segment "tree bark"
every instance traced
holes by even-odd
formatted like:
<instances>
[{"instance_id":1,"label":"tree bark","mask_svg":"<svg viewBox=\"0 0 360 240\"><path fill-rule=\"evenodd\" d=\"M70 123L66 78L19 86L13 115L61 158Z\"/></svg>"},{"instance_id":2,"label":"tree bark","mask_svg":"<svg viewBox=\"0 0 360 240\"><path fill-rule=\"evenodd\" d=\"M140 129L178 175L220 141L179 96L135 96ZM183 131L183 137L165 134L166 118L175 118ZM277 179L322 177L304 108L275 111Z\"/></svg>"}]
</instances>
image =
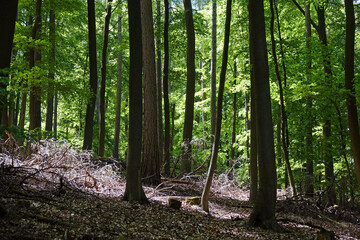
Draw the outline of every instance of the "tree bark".
<instances>
[{"instance_id":1,"label":"tree bark","mask_svg":"<svg viewBox=\"0 0 360 240\"><path fill-rule=\"evenodd\" d=\"M348 91L347 98L347 104L348 120L352 151L354 159L355 166L355 170L358 184L360 187L360 137L358 116L355 93L354 74L354 53L355 31L355 21L353 1L351 0L345 0L346 20L346 32L345 55L345 86Z\"/></svg>"},{"instance_id":2,"label":"tree bark","mask_svg":"<svg viewBox=\"0 0 360 240\"><path fill-rule=\"evenodd\" d=\"M29 130L35 130L41 131L41 89L39 83L36 83L30 86L30 94L29 113L29 117L30 121L29 126ZM31 36L33 40L38 40L38 34L41 29L41 24L42 18L41 16L42 0L36 0L36 10L34 26L33 25ZM36 63L41 60L41 56L40 49L30 48L30 59L29 66L32 70Z\"/></svg>"},{"instance_id":3,"label":"tree bark","mask_svg":"<svg viewBox=\"0 0 360 240\"><path fill-rule=\"evenodd\" d=\"M153 28L152 5L152 0L141 0L142 38L143 63L144 89L144 136L142 172L143 182L150 185L156 185L161 182L160 175L160 155L158 141L158 130L157 87L155 55L154 31Z\"/></svg>"},{"instance_id":4,"label":"tree bark","mask_svg":"<svg viewBox=\"0 0 360 240\"><path fill-rule=\"evenodd\" d=\"M230 32L231 14L232 0L227 0L225 29L224 44L222 63L221 71L220 76L220 83L218 95L216 125L215 137L211 157L210 164L206 181L205 186L202 193L201 201L202 209L207 212L209 212L208 200L209 198L210 189L213 177L217 164L218 150L220 143L221 126L222 120L222 115L223 97L225 84L227 63L228 62L228 58L229 40Z\"/></svg>"},{"instance_id":5,"label":"tree bark","mask_svg":"<svg viewBox=\"0 0 360 240\"><path fill-rule=\"evenodd\" d=\"M164 147L164 139L163 122L162 101L162 79L161 74L162 76L161 57L161 48L160 46L161 42L160 38L161 34L160 32L161 18L160 4L160 0L157 0L157 18L156 22L157 26L156 41L156 49L157 61L156 65L157 71L156 69L157 85L157 110L158 135L159 157L160 167L163 161Z\"/></svg>"},{"instance_id":6,"label":"tree bark","mask_svg":"<svg viewBox=\"0 0 360 240\"><path fill-rule=\"evenodd\" d=\"M211 51L211 84L210 88L211 96L211 143L215 142L214 141L215 134L216 118L216 77L217 55L217 22L216 24L217 18L217 4L216 0L213 0L212 7L212 30Z\"/></svg>"},{"instance_id":7,"label":"tree bark","mask_svg":"<svg viewBox=\"0 0 360 240\"><path fill-rule=\"evenodd\" d=\"M84 139L83 146L83 150L91 150L92 148L93 135L94 115L96 100L97 90L98 84L97 63L96 40L95 12L95 5L94 0L87 0L88 6L88 29L89 51L90 73L89 85L90 83L91 96L87 105L85 121Z\"/></svg>"},{"instance_id":8,"label":"tree bark","mask_svg":"<svg viewBox=\"0 0 360 240\"><path fill-rule=\"evenodd\" d=\"M115 124L114 133L113 154L113 158L118 159L119 159L119 146L120 130L121 124L120 126L121 114L121 108L122 86L122 48L121 48L117 56L117 82L116 103L116 111ZM122 41L122 16L121 14L118 18L118 25L117 40L120 44Z\"/></svg>"},{"instance_id":9,"label":"tree bark","mask_svg":"<svg viewBox=\"0 0 360 240\"><path fill-rule=\"evenodd\" d=\"M312 144L313 140L312 133L313 127L312 100L309 96L306 100L307 109L305 110L309 113L307 115L310 119L306 123L306 135L305 139L306 143L306 168L305 189L305 195L309 197L313 197L314 193L314 177L313 154L313 149ZM310 19L311 21L310 12L310 3L306 1L305 4L305 15L306 35L307 63L306 76L306 80L309 85L310 83L310 72L312 67L311 54L311 26Z\"/></svg>"},{"instance_id":10,"label":"tree bark","mask_svg":"<svg viewBox=\"0 0 360 240\"><path fill-rule=\"evenodd\" d=\"M324 148L325 179L326 179L327 191L327 198L330 204L334 204L336 201L336 195L334 185L334 177L333 160L332 153L331 134L331 121L328 113L325 117L325 122L323 126ZM326 31L325 16L325 8L324 4L319 4L316 8L318 16L318 29L319 39L324 47L326 49L328 44L327 41ZM330 58L329 54L325 52L322 52L324 72L325 76L325 82L328 88L331 88L332 72L330 65ZM327 0L325 4L328 4Z\"/></svg>"},{"instance_id":11,"label":"tree bark","mask_svg":"<svg viewBox=\"0 0 360 240\"><path fill-rule=\"evenodd\" d=\"M267 53L265 29L264 9L263 0L249 0L248 4L249 14L250 51L250 55L252 66L253 84L252 88L255 93L256 128L257 136L257 144L259 167L259 188L254 206L249 219L249 224L253 226L259 226L277 231L282 230L275 220L276 188L276 170L274 146L273 130L271 108L270 87L269 80L269 71Z\"/></svg>"},{"instance_id":12,"label":"tree bark","mask_svg":"<svg viewBox=\"0 0 360 240\"><path fill-rule=\"evenodd\" d=\"M106 81L106 73L107 55L108 41L109 31L109 27L111 15L111 6L112 0L107 0L107 2L105 20L104 26L103 45L101 63L101 73L100 96L100 121L99 136L99 140L98 153L99 157L103 157L105 152L105 107L106 109L105 103Z\"/></svg>"},{"instance_id":13,"label":"tree bark","mask_svg":"<svg viewBox=\"0 0 360 240\"><path fill-rule=\"evenodd\" d=\"M295 183L290 163L289 156L288 145L286 139L286 131L287 116L285 108L285 104L282 84L278 63L276 49L276 43L274 33L274 22L275 18L274 7L274 0L270 0L271 19L270 24L270 28L272 47L272 54L274 63L275 71L279 89L280 102L281 116L281 132L282 136L281 138L282 142L283 152L285 162L292 190L293 190L293 195L296 196L297 194Z\"/></svg>"},{"instance_id":14,"label":"tree bark","mask_svg":"<svg viewBox=\"0 0 360 240\"><path fill-rule=\"evenodd\" d=\"M126 187L124 195L124 200L132 202L134 201L139 202L146 202L148 201L143 190L141 183L141 173L140 175L141 163L142 137L142 43L141 24L141 13L140 0L133 0L128 2L129 30L130 54L129 94L129 132L128 143Z\"/></svg>"},{"instance_id":15,"label":"tree bark","mask_svg":"<svg viewBox=\"0 0 360 240\"><path fill-rule=\"evenodd\" d=\"M0 12L0 47L1 45L0 52L0 77L3 78L3 77L8 78L9 74L7 72L8 68L10 68L11 58L15 28L16 16L17 16L18 0L11 1L2 1L2 4ZM7 83L1 80L0 87L1 92L0 97L0 124L7 126L8 125L7 102Z\"/></svg>"},{"instance_id":16,"label":"tree bark","mask_svg":"<svg viewBox=\"0 0 360 240\"><path fill-rule=\"evenodd\" d=\"M50 7L49 28L49 32L50 52L49 50L50 60L49 75L49 79L50 79L48 88L47 97L47 106L46 121L46 125L45 130L49 132L51 132L53 127L54 97L54 93L55 67L55 18L54 1L52 0L50 2Z\"/></svg>"},{"instance_id":17,"label":"tree bark","mask_svg":"<svg viewBox=\"0 0 360 240\"><path fill-rule=\"evenodd\" d=\"M169 0L164 0L165 9L164 32L164 59L163 76L164 108L165 127L164 144L164 153L165 151L164 158L164 172L165 176L170 176L170 117L169 94L168 77L169 67L169 44L168 40L169 30Z\"/></svg>"},{"instance_id":18,"label":"tree bark","mask_svg":"<svg viewBox=\"0 0 360 240\"><path fill-rule=\"evenodd\" d=\"M186 93L185 114L184 127L183 132L182 155L181 173L183 174L191 172L191 152L192 154L191 146L193 126L194 110L195 83L195 36L193 18L191 2L190 0L184 0L185 16L186 27L187 37L187 80Z\"/></svg>"}]
</instances>

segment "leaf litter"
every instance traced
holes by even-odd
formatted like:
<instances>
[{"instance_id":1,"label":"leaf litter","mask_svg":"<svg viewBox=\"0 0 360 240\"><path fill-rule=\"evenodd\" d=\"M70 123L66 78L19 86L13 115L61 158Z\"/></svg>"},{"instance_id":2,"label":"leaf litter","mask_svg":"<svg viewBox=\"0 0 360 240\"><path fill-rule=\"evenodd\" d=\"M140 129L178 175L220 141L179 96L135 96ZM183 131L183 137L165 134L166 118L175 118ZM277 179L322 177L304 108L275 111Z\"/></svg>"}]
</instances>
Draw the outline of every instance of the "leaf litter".
<instances>
[{"instance_id":1,"label":"leaf litter","mask_svg":"<svg viewBox=\"0 0 360 240\"><path fill-rule=\"evenodd\" d=\"M186 201L186 198L200 196L204 185L204 179L200 176L186 176L183 180L165 179L159 186L143 188L151 204L130 203L122 200L126 183L121 165L111 159L93 159L90 152L77 150L68 143L59 144L52 140L45 140L39 143L32 143L26 154L24 149L18 146L15 141L7 140L3 145L0 162L0 239L210 239L314 239L323 229L333 232L336 237L342 239L360 239L360 217L358 213L343 209L332 210L318 207L312 199L292 200L283 192L278 192L277 217L280 224L286 229L288 233L277 233L267 230L247 226L246 221L252 209L252 205L248 202L249 190L240 188L235 180L230 180L226 174L220 174L213 182L210 198L210 215L205 213L199 205L192 205ZM172 209L168 205L169 198L174 198L182 202L181 210Z\"/></svg>"}]
</instances>

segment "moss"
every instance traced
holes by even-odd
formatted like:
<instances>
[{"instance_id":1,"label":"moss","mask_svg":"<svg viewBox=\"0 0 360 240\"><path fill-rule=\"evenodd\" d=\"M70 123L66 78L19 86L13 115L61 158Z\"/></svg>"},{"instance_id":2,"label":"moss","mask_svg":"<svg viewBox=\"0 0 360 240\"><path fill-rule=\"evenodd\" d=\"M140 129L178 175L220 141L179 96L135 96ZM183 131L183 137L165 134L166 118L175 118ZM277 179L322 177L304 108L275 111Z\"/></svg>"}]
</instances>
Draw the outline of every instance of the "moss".
<instances>
[{"instance_id":1,"label":"moss","mask_svg":"<svg viewBox=\"0 0 360 240\"><path fill-rule=\"evenodd\" d=\"M189 203L191 205L200 205L201 201L201 198L197 196L197 197L186 198L186 203Z\"/></svg>"}]
</instances>

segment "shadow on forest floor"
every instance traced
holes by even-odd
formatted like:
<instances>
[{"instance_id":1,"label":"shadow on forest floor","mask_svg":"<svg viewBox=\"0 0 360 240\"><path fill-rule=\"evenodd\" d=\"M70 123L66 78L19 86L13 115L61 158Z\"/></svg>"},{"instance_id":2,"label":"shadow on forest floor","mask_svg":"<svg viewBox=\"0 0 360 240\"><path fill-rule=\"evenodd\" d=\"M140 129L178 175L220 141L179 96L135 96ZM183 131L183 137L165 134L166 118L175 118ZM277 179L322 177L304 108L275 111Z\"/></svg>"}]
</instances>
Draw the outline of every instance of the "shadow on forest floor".
<instances>
[{"instance_id":1,"label":"shadow on forest floor","mask_svg":"<svg viewBox=\"0 0 360 240\"><path fill-rule=\"evenodd\" d=\"M92 160L90 153L76 151L66 144L58 145L54 142L47 141L33 146L32 154L25 156L19 148L4 148L0 158L0 239L314 239L318 233L325 230L334 233L339 239L360 239L359 212L335 208L322 208L310 199L291 200L293 199L279 200L277 204L277 220L290 233L276 233L258 228L247 227L246 221L252 209L251 205L248 201L248 191L240 188L232 181L221 175L214 181L210 198L210 216L201 210L200 206L190 204L185 198L201 195L203 181L165 181L155 188L144 187L145 192L151 203L143 205L121 201L126 185L119 168L114 164L100 164ZM183 202L180 211L168 207L168 198L175 198Z\"/></svg>"}]
</instances>

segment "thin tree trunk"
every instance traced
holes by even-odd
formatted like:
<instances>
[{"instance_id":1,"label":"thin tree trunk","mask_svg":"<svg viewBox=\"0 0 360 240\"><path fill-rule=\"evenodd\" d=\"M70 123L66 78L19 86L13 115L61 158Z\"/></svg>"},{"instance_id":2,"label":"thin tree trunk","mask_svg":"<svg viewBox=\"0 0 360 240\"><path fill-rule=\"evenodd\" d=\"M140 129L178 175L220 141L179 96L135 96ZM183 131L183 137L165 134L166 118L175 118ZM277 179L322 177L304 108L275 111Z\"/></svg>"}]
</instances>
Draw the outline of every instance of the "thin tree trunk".
<instances>
[{"instance_id":1,"label":"thin tree trunk","mask_svg":"<svg viewBox=\"0 0 360 240\"><path fill-rule=\"evenodd\" d=\"M312 133L313 128L312 105L312 100L309 96L306 100L307 109L305 110L308 112L307 116L311 117L306 123L306 163L306 168L305 189L305 195L309 197L313 197L314 193L314 176L313 155L313 151L312 144L313 140ZM311 27L310 18L311 20L310 13L310 3L305 1L305 15L306 35L307 61L306 80L309 85L310 83L310 72L312 67L311 54Z\"/></svg>"},{"instance_id":2,"label":"thin tree trunk","mask_svg":"<svg viewBox=\"0 0 360 240\"><path fill-rule=\"evenodd\" d=\"M323 126L323 135L325 144L324 145L324 156L325 172L325 176L327 188L327 197L330 205L336 203L336 195L334 185L334 173L333 164L332 149L332 145L330 141L331 135L331 123L330 116L326 115L325 118L325 122ZM326 24L325 23L325 7L322 3L316 7L318 18L318 29L319 39L324 47L327 48ZM332 72L330 65L330 57L328 53L322 51L325 77L325 82L329 88L331 88ZM328 4L328 2L325 3Z\"/></svg>"},{"instance_id":3,"label":"thin tree trunk","mask_svg":"<svg viewBox=\"0 0 360 240\"><path fill-rule=\"evenodd\" d=\"M90 73L90 77L89 81L91 93L91 96L88 102L86 111L85 124L84 136L83 149L86 150L92 150L93 135L94 115L96 100L98 83L97 64L96 40L95 12L95 5L94 0L87 0L88 6L88 25L89 51Z\"/></svg>"},{"instance_id":4,"label":"thin tree trunk","mask_svg":"<svg viewBox=\"0 0 360 240\"><path fill-rule=\"evenodd\" d=\"M54 102L54 89L53 85L55 77L55 17L54 4L53 0L50 3L50 8L49 31L49 35L50 49L49 53L50 57L49 78L50 79L49 83L49 87L47 95L47 106L46 121L46 125L45 130L49 132L51 132L53 127L53 116L54 106L53 108Z\"/></svg>"},{"instance_id":5,"label":"thin tree trunk","mask_svg":"<svg viewBox=\"0 0 360 240\"><path fill-rule=\"evenodd\" d=\"M194 113L194 107L195 85L195 36L193 18L191 0L184 0L185 16L186 27L187 37L187 63L186 61L187 69L187 80L186 93L185 114L184 127L183 132L182 155L181 173L184 174L191 172L191 156L192 152L191 147Z\"/></svg>"},{"instance_id":6,"label":"thin tree trunk","mask_svg":"<svg viewBox=\"0 0 360 240\"><path fill-rule=\"evenodd\" d=\"M163 81L164 103L164 111L165 125L164 148L165 155L164 156L164 172L165 176L169 176L170 174L170 145L171 141L170 136L170 117L169 94L168 77L169 67L169 45L168 38L169 32L168 34L169 28L169 2L168 0L164 0L165 9L164 32L164 56Z\"/></svg>"},{"instance_id":7,"label":"thin tree trunk","mask_svg":"<svg viewBox=\"0 0 360 240\"><path fill-rule=\"evenodd\" d=\"M152 0L141 0L142 36L143 66L144 90L144 137L142 170L141 170L144 183L151 185L156 185L161 182L160 173L160 155L158 141L158 128L157 87L155 55L154 30L153 31Z\"/></svg>"},{"instance_id":8,"label":"thin tree trunk","mask_svg":"<svg viewBox=\"0 0 360 240\"><path fill-rule=\"evenodd\" d=\"M233 179L234 175L234 169L233 167L236 160L235 157L235 148L234 146L236 138L236 129L237 111L237 94L235 91L233 94L233 106L232 132L231 151L231 171L229 174ZM236 59L234 59L234 86L236 85L237 71L237 66ZM245 100L245 106L246 104L246 98ZM248 119L244 120L247 121L247 120ZM245 108L247 107L246 105Z\"/></svg>"},{"instance_id":9,"label":"thin tree trunk","mask_svg":"<svg viewBox=\"0 0 360 240\"><path fill-rule=\"evenodd\" d=\"M124 195L124 200L132 202L134 201L141 202L146 202L148 201L143 190L141 183L141 176L140 172L141 164L142 136L142 44L141 25L141 13L140 0L133 0L128 2L129 30L130 54L129 94L129 131L128 144L126 188Z\"/></svg>"},{"instance_id":10,"label":"thin tree trunk","mask_svg":"<svg viewBox=\"0 0 360 240\"><path fill-rule=\"evenodd\" d=\"M160 43L161 45L160 34L161 36L160 29L161 21L160 0L157 0L157 18L156 25L157 23L156 44L157 66L156 74L157 80L157 107L158 113L157 117L158 127L158 138L159 154L159 158L160 166L163 161L164 147L164 139L163 122L162 101L162 79L161 74L162 76L161 59L161 52Z\"/></svg>"},{"instance_id":11,"label":"thin tree trunk","mask_svg":"<svg viewBox=\"0 0 360 240\"><path fill-rule=\"evenodd\" d=\"M222 110L224 89L225 85L226 71L228 59L229 38L230 34L231 10L232 0L227 0L225 29L224 44L222 64L220 76L220 83L218 95L217 109L216 126L215 136L208 173L205 186L202 194L201 201L202 209L209 213L209 209L208 202L211 184L216 167L217 163L218 149L220 144L220 140L222 117Z\"/></svg>"},{"instance_id":12,"label":"thin tree trunk","mask_svg":"<svg viewBox=\"0 0 360 240\"><path fill-rule=\"evenodd\" d=\"M352 151L354 159L356 176L359 187L360 187L360 137L357 107L356 103L354 77L354 53L355 25L354 8L352 0L345 0L346 18L346 34L345 57L345 86L348 91L347 98L347 104L348 120Z\"/></svg>"},{"instance_id":13,"label":"thin tree trunk","mask_svg":"<svg viewBox=\"0 0 360 240\"><path fill-rule=\"evenodd\" d=\"M108 41L109 31L109 27L111 15L111 6L112 0L107 0L106 12L105 19L104 27L103 44L102 54L101 65L101 73L100 96L100 120L99 139L98 154L100 157L104 157L105 149L105 111L106 105L105 107L106 78L106 73L107 55Z\"/></svg>"},{"instance_id":14,"label":"thin tree trunk","mask_svg":"<svg viewBox=\"0 0 360 240\"><path fill-rule=\"evenodd\" d=\"M295 183L290 163L289 158L288 145L286 141L286 129L287 117L285 108L285 104L283 91L281 78L279 69L278 64L276 49L276 45L274 33L274 22L275 18L274 7L274 0L270 0L271 19L270 24L270 28L272 47L272 53L274 64L276 76L278 82L280 99L281 119L282 125L281 123L282 143L283 151L285 163L289 178L290 183L293 191L293 195L296 196L297 194Z\"/></svg>"},{"instance_id":15,"label":"thin tree trunk","mask_svg":"<svg viewBox=\"0 0 360 240\"><path fill-rule=\"evenodd\" d=\"M216 77L217 55L217 22L216 24L217 18L217 4L216 0L211 0L213 1L212 6L212 30L211 51L211 84L210 88L211 96L211 143L215 142L214 141L215 134L216 116Z\"/></svg>"},{"instance_id":16,"label":"thin tree trunk","mask_svg":"<svg viewBox=\"0 0 360 240\"><path fill-rule=\"evenodd\" d=\"M30 95L29 114L30 122L29 126L29 130L36 130L41 131L41 90L40 85L34 85L30 87ZM37 40L38 38L38 34L41 29L41 14L42 0L36 0L36 10L34 27L33 27L31 35L32 39ZM31 70L35 65L35 64L41 60L41 55L40 50L36 50L33 48L30 49L30 61L29 66Z\"/></svg>"},{"instance_id":17,"label":"thin tree trunk","mask_svg":"<svg viewBox=\"0 0 360 240\"><path fill-rule=\"evenodd\" d=\"M276 192L276 170L274 146L273 130L271 108L269 73L265 29L264 7L263 0L249 0L248 4L249 14L250 52L250 57L252 65L252 91L254 91L255 99L257 146L259 165L259 188L254 206L249 219L249 225L255 226L259 226L277 231L281 231L281 227L277 224L275 216Z\"/></svg>"},{"instance_id":18,"label":"thin tree trunk","mask_svg":"<svg viewBox=\"0 0 360 240\"><path fill-rule=\"evenodd\" d=\"M120 132L121 124L120 126L121 114L121 107L122 85L122 49L120 49L120 50L117 57L117 82L116 103L116 109L115 126L114 135L113 154L113 158L118 159L119 159L119 144ZM122 41L122 16L121 14L118 18L118 27L117 40L120 44Z\"/></svg>"},{"instance_id":19,"label":"thin tree trunk","mask_svg":"<svg viewBox=\"0 0 360 240\"><path fill-rule=\"evenodd\" d=\"M57 129L58 123L57 125L58 113L58 95L57 91L55 91L54 98L54 121L53 126L54 138L57 139Z\"/></svg>"}]
</instances>

